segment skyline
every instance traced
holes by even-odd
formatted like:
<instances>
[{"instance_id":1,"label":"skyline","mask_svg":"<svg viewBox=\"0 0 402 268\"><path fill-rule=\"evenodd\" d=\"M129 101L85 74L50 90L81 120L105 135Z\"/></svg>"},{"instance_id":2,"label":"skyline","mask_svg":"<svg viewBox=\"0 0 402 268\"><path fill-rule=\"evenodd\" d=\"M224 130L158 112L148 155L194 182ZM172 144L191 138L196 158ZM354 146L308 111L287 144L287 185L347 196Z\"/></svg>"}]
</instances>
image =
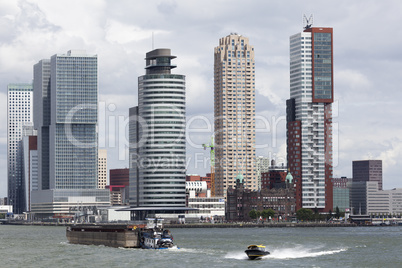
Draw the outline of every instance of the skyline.
<instances>
[{"instance_id":1,"label":"skyline","mask_svg":"<svg viewBox=\"0 0 402 268\"><path fill-rule=\"evenodd\" d=\"M143 61L145 53L153 48L170 48L177 57L175 73L186 74L187 122L200 115L207 116L213 126L213 51L220 39L234 31L248 38L255 48L256 74L256 115L266 119L270 124L270 130L261 128L262 121L257 124L257 145L269 144L268 147L257 149L256 155L270 156L276 154L285 159L286 130L285 121L286 100L289 96L289 37L303 29L302 16L314 14L313 27L330 27L334 29L334 122L338 127L338 135L333 137L338 141L337 155L334 149L334 177L352 176L352 160L379 159L383 161L384 190L402 186L398 179L402 162L402 132L397 123L402 113L397 99L402 99L402 93L398 89L402 75L402 53L400 49L402 38L398 11L402 4L397 1L389 1L385 4L377 1L365 1L326 3L311 1L284 3L267 3L260 1L245 3L238 1L205 1L201 7L194 1L150 1L146 3L95 1L82 3L77 1L59 1L55 3L44 1L12 1L0 4L0 96L2 100L0 154L0 197L7 196L7 128L6 97L8 84L31 82L33 77L33 65L42 59L73 49L84 49L99 56L99 89L100 113L99 136L101 149L108 148L108 169L128 167L128 158L121 160L128 153L119 149L120 122L128 118L128 108L137 105L137 77L143 73ZM187 156L195 158L197 153L209 158L208 150L203 151L202 144L210 141L210 133L200 133L191 137L192 142L187 144ZM203 175L210 170L208 160L205 166L195 169L193 161L186 172ZM73 11L61 7L74 6Z\"/></svg>"}]
</instances>

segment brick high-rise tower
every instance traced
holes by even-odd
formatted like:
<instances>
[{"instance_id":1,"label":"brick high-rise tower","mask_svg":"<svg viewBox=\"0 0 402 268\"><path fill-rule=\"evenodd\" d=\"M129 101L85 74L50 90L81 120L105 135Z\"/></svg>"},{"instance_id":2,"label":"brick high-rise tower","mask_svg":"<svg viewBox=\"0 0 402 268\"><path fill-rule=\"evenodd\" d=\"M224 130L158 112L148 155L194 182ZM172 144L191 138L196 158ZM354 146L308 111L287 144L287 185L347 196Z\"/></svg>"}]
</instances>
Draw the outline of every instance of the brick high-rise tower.
<instances>
[{"instance_id":1,"label":"brick high-rise tower","mask_svg":"<svg viewBox=\"0 0 402 268\"><path fill-rule=\"evenodd\" d=\"M304 31L290 37L290 98L287 102L287 150L288 166L296 184L296 209L305 208L317 209L323 213L333 209L332 192L332 111L332 104L334 99L333 74L333 28L311 27L307 26Z\"/></svg>"}]
</instances>

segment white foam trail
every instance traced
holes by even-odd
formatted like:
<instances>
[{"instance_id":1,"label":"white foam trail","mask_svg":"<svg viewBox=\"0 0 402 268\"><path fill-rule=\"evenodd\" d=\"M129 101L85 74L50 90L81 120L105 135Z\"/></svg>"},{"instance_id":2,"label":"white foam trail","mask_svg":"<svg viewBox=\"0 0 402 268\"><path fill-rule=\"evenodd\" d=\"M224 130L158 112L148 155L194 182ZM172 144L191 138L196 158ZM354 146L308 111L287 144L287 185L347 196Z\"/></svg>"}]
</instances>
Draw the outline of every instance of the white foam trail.
<instances>
[{"instance_id":1,"label":"white foam trail","mask_svg":"<svg viewBox=\"0 0 402 268\"><path fill-rule=\"evenodd\" d=\"M314 249L309 249L293 248L289 248L287 249L281 249L273 250L270 255L265 256L264 258L283 259L292 259L301 258L316 257L326 255L330 255L339 253L348 250L343 248L342 249L326 250L318 251L314 251Z\"/></svg>"},{"instance_id":2,"label":"white foam trail","mask_svg":"<svg viewBox=\"0 0 402 268\"><path fill-rule=\"evenodd\" d=\"M239 252L230 252L225 255L225 258L231 259L235 259L239 260L248 259L248 258L245 252L243 251Z\"/></svg>"}]
</instances>

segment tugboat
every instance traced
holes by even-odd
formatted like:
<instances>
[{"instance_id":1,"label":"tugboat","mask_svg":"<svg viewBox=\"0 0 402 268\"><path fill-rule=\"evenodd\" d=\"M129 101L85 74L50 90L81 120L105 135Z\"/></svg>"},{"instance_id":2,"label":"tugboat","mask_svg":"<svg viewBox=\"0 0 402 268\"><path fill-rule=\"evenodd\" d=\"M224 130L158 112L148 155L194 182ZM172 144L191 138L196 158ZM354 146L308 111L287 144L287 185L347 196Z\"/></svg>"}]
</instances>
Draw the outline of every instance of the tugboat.
<instances>
[{"instance_id":1,"label":"tugboat","mask_svg":"<svg viewBox=\"0 0 402 268\"><path fill-rule=\"evenodd\" d=\"M253 260L262 258L262 257L270 254L271 253L265 250L265 246L261 245L249 245L247 249L245 252L249 258L249 259Z\"/></svg>"},{"instance_id":2,"label":"tugboat","mask_svg":"<svg viewBox=\"0 0 402 268\"><path fill-rule=\"evenodd\" d=\"M140 246L145 249L165 249L174 248L173 237L168 229L163 230L163 219L159 219L147 218L147 224L145 228L141 230L140 235Z\"/></svg>"}]
</instances>

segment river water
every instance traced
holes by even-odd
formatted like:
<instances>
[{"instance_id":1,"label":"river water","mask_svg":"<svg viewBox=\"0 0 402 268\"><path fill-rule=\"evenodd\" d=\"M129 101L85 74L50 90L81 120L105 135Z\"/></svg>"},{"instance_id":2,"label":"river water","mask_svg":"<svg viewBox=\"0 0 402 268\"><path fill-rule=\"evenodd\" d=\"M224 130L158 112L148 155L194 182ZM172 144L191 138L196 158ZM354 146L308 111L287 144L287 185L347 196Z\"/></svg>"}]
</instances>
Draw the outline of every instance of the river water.
<instances>
[{"instance_id":1,"label":"river water","mask_svg":"<svg viewBox=\"0 0 402 268\"><path fill-rule=\"evenodd\" d=\"M402 227L311 227L265 228L225 228L171 229L175 243L180 248L165 250L153 250L112 248L101 246L94 246L69 244L65 235L65 227L56 226L22 226L0 225L0 267L250 267L402 267ZM259 260L250 261L243 252L249 244L264 244L271 254Z\"/></svg>"}]
</instances>

